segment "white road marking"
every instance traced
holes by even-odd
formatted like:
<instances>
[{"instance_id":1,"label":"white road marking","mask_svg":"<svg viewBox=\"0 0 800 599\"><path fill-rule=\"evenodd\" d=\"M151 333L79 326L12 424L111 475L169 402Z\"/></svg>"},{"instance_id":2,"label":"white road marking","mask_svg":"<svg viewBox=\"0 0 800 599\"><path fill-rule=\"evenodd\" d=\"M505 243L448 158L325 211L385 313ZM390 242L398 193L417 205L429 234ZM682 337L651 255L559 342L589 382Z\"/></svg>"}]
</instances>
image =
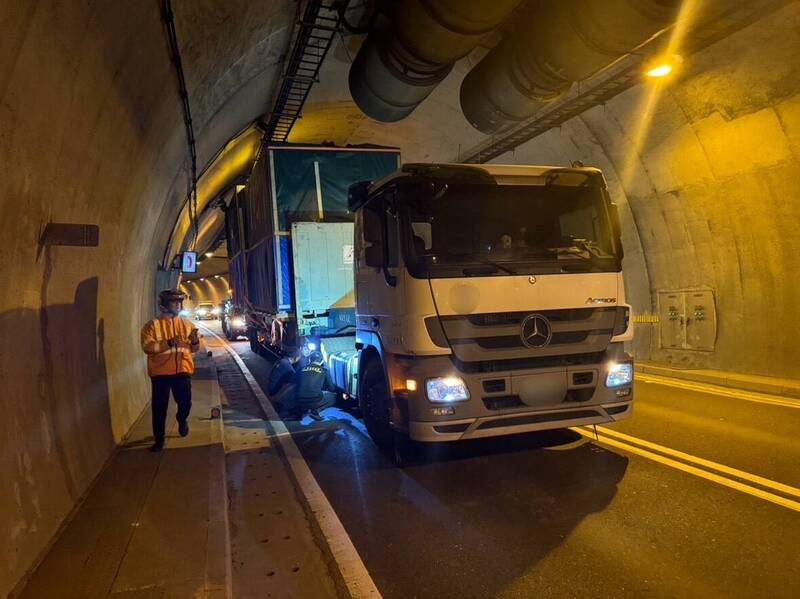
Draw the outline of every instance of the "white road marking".
<instances>
[{"instance_id":1,"label":"white road marking","mask_svg":"<svg viewBox=\"0 0 800 599\"><path fill-rule=\"evenodd\" d=\"M282 449L296 480L327 543L349 593L352 598L368 597L374 599L380 598L381 594L371 577L345 529L301 454L290 433L254 377L236 351L224 340L208 328L204 327L212 335L221 342L237 364L249 386L267 415L276 440Z\"/></svg>"}]
</instances>

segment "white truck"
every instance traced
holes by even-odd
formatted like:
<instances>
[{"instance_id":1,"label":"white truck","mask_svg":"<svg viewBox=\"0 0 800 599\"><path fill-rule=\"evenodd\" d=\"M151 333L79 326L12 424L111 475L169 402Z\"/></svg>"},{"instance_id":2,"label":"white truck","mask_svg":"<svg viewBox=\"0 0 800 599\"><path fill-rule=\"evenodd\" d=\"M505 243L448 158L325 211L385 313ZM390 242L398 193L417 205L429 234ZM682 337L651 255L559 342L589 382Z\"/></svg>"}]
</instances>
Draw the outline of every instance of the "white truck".
<instances>
[{"instance_id":1,"label":"white truck","mask_svg":"<svg viewBox=\"0 0 800 599\"><path fill-rule=\"evenodd\" d=\"M625 301L619 219L599 169L528 166L409 164L382 180L351 185L348 205L354 216L355 337L306 338L307 344L322 348L338 388L358 402L369 434L379 446L395 449L409 439L421 442L454 441L615 421L631 415L633 396L633 361L623 344L632 339L631 308Z\"/></svg>"}]
</instances>

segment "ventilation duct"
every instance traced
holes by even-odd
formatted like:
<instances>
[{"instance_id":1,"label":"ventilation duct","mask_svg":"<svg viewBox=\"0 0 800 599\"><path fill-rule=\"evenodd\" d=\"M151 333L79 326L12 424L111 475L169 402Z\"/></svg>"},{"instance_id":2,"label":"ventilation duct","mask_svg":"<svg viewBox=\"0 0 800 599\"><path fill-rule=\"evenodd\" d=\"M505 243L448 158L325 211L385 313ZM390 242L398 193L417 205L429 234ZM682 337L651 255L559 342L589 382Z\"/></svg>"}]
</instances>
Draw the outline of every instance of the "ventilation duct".
<instances>
[{"instance_id":1,"label":"ventilation duct","mask_svg":"<svg viewBox=\"0 0 800 599\"><path fill-rule=\"evenodd\" d=\"M467 55L502 23L521 0L494 0L488 3L483 0L403 0L389 3L387 14L378 20L359 51L349 72L349 85L352 97L361 110L373 119L384 122L394 122L406 117L419 105L448 74L457 60Z\"/></svg>"},{"instance_id":2,"label":"ventilation duct","mask_svg":"<svg viewBox=\"0 0 800 599\"><path fill-rule=\"evenodd\" d=\"M681 0L589 0L545 1L529 1L501 43L486 55L464 79L461 89L461 107L468 121L483 133L492 134L505 126L529 118L545 103L553 100L563 93L575 82L585 79L623 55L627 54L665 28L675 20Z\"/></svg>"}]
</instances>

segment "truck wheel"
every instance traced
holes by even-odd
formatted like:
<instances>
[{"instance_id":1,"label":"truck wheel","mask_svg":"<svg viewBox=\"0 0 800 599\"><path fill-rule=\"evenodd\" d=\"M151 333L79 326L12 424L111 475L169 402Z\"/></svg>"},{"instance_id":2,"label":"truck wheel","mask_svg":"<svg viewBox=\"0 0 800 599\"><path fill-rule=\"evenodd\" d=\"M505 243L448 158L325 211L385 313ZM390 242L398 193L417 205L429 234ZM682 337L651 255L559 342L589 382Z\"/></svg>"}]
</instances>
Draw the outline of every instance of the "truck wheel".
<instances>
[{"instance_id":1,"label":"truck wheel","mask_svg":"<svg viewBox=\"0 0 800 599\"><path fill-rule=\"evenodd\" d=\"M390 424L390 401L388 389L381 364L377 361L372 361L365 367L361 381L361 392L359 398L359 405L368 433L378 447L387 452L394 452L394 432Z\"/></svg>"},{"instance_id":2,"label":"truck wheel","mask_svg":"<svg viewBox=\"0 0 800 599\"><path fill-rule=\"evenodd\" d=\"M257 333L254 328L250 327L247 331L247 336L249 340L250 344L250 348L252 352L258 354L259 352L259 346L257 338Z\"/></svg>"}]
</instances>

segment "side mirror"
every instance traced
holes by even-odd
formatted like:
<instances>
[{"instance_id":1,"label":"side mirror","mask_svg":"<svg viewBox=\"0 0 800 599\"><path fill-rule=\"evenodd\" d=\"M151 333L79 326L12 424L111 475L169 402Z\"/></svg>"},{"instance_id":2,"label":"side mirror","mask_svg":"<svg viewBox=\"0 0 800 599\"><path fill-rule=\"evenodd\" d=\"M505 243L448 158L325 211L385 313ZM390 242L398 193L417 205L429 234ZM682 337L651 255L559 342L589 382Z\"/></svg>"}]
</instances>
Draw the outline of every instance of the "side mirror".
<instances>
[{"instance_id":1,"label":"side mirror","mask_svg":"<svg viewBox=\"0 0 800 599\"><path fill-rule=\"evenodd\" d=\"M363 233L363 237L366 244L365 251L365 261L367 266L380 268L386 265L386 257L384 233L384 223L381 213L375 209L375 206L368 206L363 209L363 217L362 221Z\"/></svg>"},{"instance_id":2,"label":"side mirror","mask_svg":"<svg viewBox=\"0 0 800 599\"><path fill-rule=\"evenodd\" d=\"M356 210L365 204L369 196L368 192L369 188L372 183L371 181L361 181L350 185L348 189L348 208L351 212Z\"/></svg>"},{"instance_id":3,"label":"side mirror","mask_svg":"<svg viewBox=\"0 0 800 599\"><path fill-rule=\"evenodd\" d=\"M365 261L367 266L381 268L385 266L386 260L383 244L374 243L370 246L365 248Z\"/></svg>"},{"instance_id":4,"label":"side mirror","mask_svg":"<svg viewBox=\"0 0 800 599\"><path fill-rule=\"evenodd\" d=\"M614 203L609 203L609 214L611 222L611 225L618 251L620 261L624 256L624 252L621 240L621 223L619 213L618 205Z\"/></svg>"}]
</instances>

